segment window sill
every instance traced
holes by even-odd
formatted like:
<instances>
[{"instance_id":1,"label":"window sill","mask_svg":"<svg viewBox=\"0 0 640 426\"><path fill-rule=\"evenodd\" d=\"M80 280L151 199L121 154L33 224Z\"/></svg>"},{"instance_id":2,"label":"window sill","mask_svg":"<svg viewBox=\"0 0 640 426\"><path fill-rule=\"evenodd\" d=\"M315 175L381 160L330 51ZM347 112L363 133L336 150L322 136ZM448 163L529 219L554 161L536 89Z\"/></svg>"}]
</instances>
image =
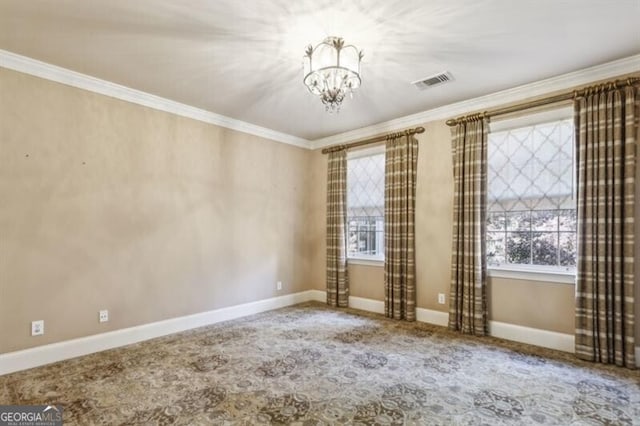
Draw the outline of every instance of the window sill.
<instances>
[{"instance_id":1,"label":"window sill","mask_svg":"<svg viewBox=\"0 0 640 426\"><path fill-rule=\"evenodd\" d=\"M347 263L350 264L369 266L384 267L384 259L361 258L357 258L353 257L347 259Z\"/></svg>"},{"instance_id":2,"label":"window sill","mask_svg":"<svg viewBox=\"0 0 640 426\"><path fill-rule=\"evenodd\" d=\"M576 273L571 271L552 271L536 270L502 267L489 267L486 274L490 277L523 280L557 283L575 285Z\"/></svg>"}]
</instances>

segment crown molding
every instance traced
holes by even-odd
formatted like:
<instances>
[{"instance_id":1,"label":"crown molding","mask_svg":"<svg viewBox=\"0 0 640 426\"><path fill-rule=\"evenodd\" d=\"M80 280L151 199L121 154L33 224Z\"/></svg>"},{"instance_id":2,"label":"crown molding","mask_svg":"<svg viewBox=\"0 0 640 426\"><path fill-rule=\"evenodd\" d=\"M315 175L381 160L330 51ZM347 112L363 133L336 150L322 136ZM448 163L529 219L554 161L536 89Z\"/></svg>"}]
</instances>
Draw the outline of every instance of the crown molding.
<instances>
[{"instance_id":1,"label":"crown molding","mask_svg":"<svg viewBox=\"0 0 640 426\"><path fill-rule=\"evenodd\" d=\"M274 141L309 149L317 149L332 145L349 142L426 123L432 121L445 119L475 111L486 109L586 84L600 80L640 71L640 54L528 84L432 109L369 126L318 139L312 141L235 119L97 78L0 49L0 67L6 68L74 87L188 118L269 139Z\"/></svg>"},{"instance_id":2,"label":"crown molding","mask_svg":"<svg viewBox=\"0 0 640 426\"><path fill-rule=\"evenodd\" d=\"M274 141L309 149L311 141L291 135L218 114L144 92L77 72L0 49L0 67L6 68L81 89L162 111L193 119L207 123L269 139Z\"/></svg>"},{"instance_id":3,"label":"crown molding","mask_svg":"<svg viewBox=\"0 0 640 426\"><path fill-rule=\"evenodd\" d=\"M428 110L381 123L315 140L310 143L312 149L318 149L333 145L355 141L385 133L419 125L432 121L445 119L522 100L529 98L543 95L553 92L591 83L600 80L640 71L640 54L561 75L486 95Z\"/></svg>"}]
</instances>

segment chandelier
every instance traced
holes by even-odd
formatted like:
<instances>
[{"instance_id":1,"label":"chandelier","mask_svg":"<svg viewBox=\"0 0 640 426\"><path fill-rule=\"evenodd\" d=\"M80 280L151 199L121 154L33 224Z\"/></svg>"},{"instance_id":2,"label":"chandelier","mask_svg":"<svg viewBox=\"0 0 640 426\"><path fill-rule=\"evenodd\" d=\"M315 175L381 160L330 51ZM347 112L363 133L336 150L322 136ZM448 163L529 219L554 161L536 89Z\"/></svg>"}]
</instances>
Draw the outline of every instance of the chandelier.
<instances>
[{"instance_id":1,"label":"chandelier","mask_svg":"<svg viewBox=\"0 0 640 426\"><path fill-rule=\"evenodd\" d=\"M315 46L309 45L305 51L304 64L304 83L312 94L319 96L327 112L339 112L341 104L347 94L353 97L353 90L358 88L361 84L360 71L360 63L364 53L352 45L345 46L342 37L327 37L324 41Z\"/></svg>"}]
</instances>

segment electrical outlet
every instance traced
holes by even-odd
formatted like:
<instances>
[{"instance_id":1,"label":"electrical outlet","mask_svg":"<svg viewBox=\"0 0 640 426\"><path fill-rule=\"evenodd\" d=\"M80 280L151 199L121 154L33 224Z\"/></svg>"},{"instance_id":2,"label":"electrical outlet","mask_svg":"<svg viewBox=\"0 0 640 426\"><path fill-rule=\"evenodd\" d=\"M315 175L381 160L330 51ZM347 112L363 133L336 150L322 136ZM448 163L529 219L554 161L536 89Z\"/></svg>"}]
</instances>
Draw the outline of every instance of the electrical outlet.
<instances>
[{"instance_id":1,"label":"electrical outlet","mask_svg":"<svg viewBox=\"0 0 640 426\"><path fill-rule=\"evenodd\" d=\"M441 304L445 304L445 294L443 293L439 293L438 296L438 303Z\"/></svg>"},{"instance_id":2,"label":"electrical outlet","mask_svg":"<svg viewBox=\"0 0 640 426\"><path fill-rule=\"evenodd\" d=\"M32 336L43 335L44 333L44 320L36 320L38 321L33 321L31 324L31 334Z\"/></svg>"},{"instance_id":3,"label":"electrical outlet","mask_svg":"<svg viewBox=\"0 0 640 426\"><path fill-rule=\"evenodd\" d=\"M282 290L282 282L280 281L278 281L276 285L276 289L279 291Z\"/></svg>"},{"instance_id":4,"label":"electrical outlet","mask_svg":"<svg viewBox=\"0 0 640 426\"><path fill-rule=\"evenodd\" d=\"M106 322L109 320L108 311L109 310L100 310L99 313L99 322Z\"/></svg>"}]
</instances>

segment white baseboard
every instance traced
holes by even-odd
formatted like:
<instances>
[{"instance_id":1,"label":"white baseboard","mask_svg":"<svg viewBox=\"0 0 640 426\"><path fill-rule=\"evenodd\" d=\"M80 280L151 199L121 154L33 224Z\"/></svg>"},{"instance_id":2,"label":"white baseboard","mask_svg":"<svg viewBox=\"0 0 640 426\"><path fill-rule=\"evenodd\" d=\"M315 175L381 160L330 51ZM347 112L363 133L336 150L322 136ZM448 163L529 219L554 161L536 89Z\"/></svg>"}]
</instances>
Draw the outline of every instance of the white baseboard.
<instances>
[{"instance_id":1,"label":"white baseboard","mask_svg":"<svg viewBox=\"0 0 640 426\"><path fill-rule=\"evenodd\" d=\"M349 307L355 309L382 314L384 314L384 302L377 300L353 296L349 296ZM310 290L311 296L310 300L321 302L326 302L326 292L321 290Z\"/></svg>"},{"instance_id":2,"label":"white baseboard","mask_svg":"<svg viewBox=\"0 0 640 426\"><path fill-rule=\"evenodd\" d=\"M522 326L513 324L494 321L489 321L489 334L495 337L552 349L573 353L575 346L574 342L575 340L573 335Z\"/></svg>"},{"instance_id":3,"label":"white baseboard","mask_svg":"<svg viewBox=\"0 0 640 426\"><path fill-rule=\"evenodd\" d=\"M63 360L135 343L150 339L233 319L308 301L315 300L311 291L301 292L243 304L222 308L200 313L156 322L123 329L17 351L8 353L0 354L0 375L27 369Z\"/></svg>"},{"instance_id":4,"label":"white baseboard","mask_svg":"<svg viewBox=\"0 0 640 426\"><path fill-rule=\"evenodd\" d=\"M195 314L80 338L4 354L0 354L0 376L6 374L101 351L131 344L195 328L309 301L326 302L326 292L319 290L310 290L301 292ZM570 335L494 321L489 321L490 334L496 337L568 352L574 352L574 337ZM417 308L417 321L443 326L448 325L448 313L421 308ZM384 313L384 302L365 298L350 296L349 300L351 308L378 313ZM640 367L640 347L635 347L636 364Z\"/></svg>"},{"instance_id":5,"label":"white baseboard","mask_svg":"<svg viewBox=\"0 0 640 426\"><path fill-rule=\"evenodd\" d=\"M489 321L489 333L491 336L533 345L573 353L574 351L574 336L567 334L521 326L512 324L494 321ZM448 313L439 311L421 308L416 308L416 317L417 321L446 327L448 324ZM349 301L350 307L367 311L379 313L384 313L384 302L376 300L358 297L350 296ZM326 301L326 292L318 290L312 290L313 294L313 300ZM635 357L640 360L640 356Z\"/></svg>"},{"instance_id":6,"label":"white baseboard","mask_svg":"<svg viewBox=\"0 0 640 426\"><path fill-rule=\"evenodd\" d=\"M438 311L422 308L416 308L416 317L417 321L447 327L448 325L448 313L444 312Z\"/></svg>"},{"instance_id":7,"label":"white baseboard","mask_svg":"<svg viewBox=\"0 0 640 426\"><path fill-rule=\"evenodd\" d=\"M352 296L349 296L349 307L352 308L372 312L382 314L385 312L384 306L384 302L382 301L371 299Z\"/></svg>"},{"instance_id":8,"label":"white baseboard","mask_svg":"<svg viewBox=\"0 0 640 426\"><path fill-rule=\"evenodd\" d=\"M311 290L308 292L312 295L311 296L310 300L320 302L326 303L326 293L325 291L317 290Z\"/></svg>"}]
</instances>

